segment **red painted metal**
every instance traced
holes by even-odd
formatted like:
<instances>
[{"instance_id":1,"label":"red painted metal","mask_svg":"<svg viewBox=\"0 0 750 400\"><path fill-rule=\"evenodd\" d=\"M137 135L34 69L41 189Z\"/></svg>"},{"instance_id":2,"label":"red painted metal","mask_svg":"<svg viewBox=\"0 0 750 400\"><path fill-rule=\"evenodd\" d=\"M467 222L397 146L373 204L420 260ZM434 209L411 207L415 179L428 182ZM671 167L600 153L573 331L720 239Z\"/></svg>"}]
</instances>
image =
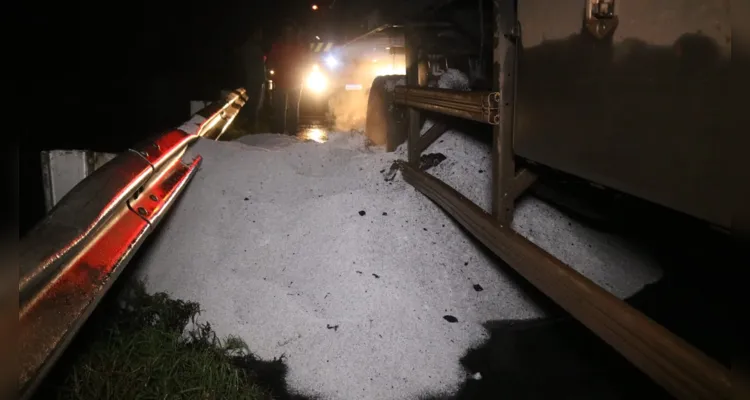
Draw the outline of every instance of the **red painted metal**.
<instances>
[{"instance_id":1,"label":"red painted metal","mask_svg":"<svg viewBox=\"0 0 750 400\"><path fill-rule=\"evenodd\" d=\"M205 118L194 134L176 129L145 142L120 155L77 185L21 243L19 266L19 395L27 399L69 343L136 251L170 207L198 168L201 161L200 155L188 166L179 159L189 144L199 138L218 138L232 121L243 105L246 98L243 88L226 95L223 103L218 102L199 112L199 118Z\"/></svg>"},{"instance_id":2,"label":"red painted metal","mask_svg":"<svg viewBox=\"0 0 750 400\"><path fill-rule=\"evenodd\" d=\"M121 263L124 256L130 252L130 248L136 245L149 227L146 221L126 207L121 209L115 219L115 223L105 229L92 246L68 266L45 291L41 293L21 311L19 329L20 346L19 351L19 384L23 385L33 377L52 355L54 349L59 348L74 336L69 322L80 319L93 300L93 294L101 290L104 285L111 281L110 276Z\"/></svg>"},{"instance_id":3,"label":"red painted metal","mask_svg":"<svg viewBox=\"0 0 750 400\"><path fill-rule=\"evenodd\" d=\"M158 137L154 140L150 142L136 146L133 150L144 157L153 167L158 169L163 162L171 157L174 153L183 149L191 142L197 139L197 136L186 133L180 130L173 130Z\"/></svg>"},{"instance_id":4,"label":"red painted metal","mask_svg":"<svg viewBox=\"0 0 750 400\"><path fill-rule=\"evenodd\" d=\"M197 169L202 158L198 157L189 165L183 164L177 156L194 137L179 131L172 131L160 137L156 142L160 149L148 156L151 164L161 166L129 201L113 205L116 209L106 223L91 236L85 238L85 247L70 260L60 267L58 275L40 291L24 304L20 312L20 364L19 385L24 389L25 384L38 381L31 379L38 375L45 375L52 363L62 352L112 283L149 233L174 201ZM119 200L129 192L114 197ZM130 190L126 186L123 191Z\"/></svg>"},{"instance_id":5,"label":"red painted metal","mask_svg":"<svg viewBox=\"0 0 750 400\"><path fill-rule=\"evenodd\" d=\"M169 165L160 172L152 179L153 184L148 186L138 197L130 200L128 204L131 210L149 223L156 224L158 221L169 208L176 197L175 193L179 192L187 182L186 178L199 164L202 159L199 155L190 165L183 164L180 159L175 158Z\"/></svg>"},{"instance_id":6,"label":"red painted metal","mask_svg":"<svg viewBox=\"0 0 750 400\"><path fill-rule=\"evenodd\" d=\"M115 173L106 181L96 187L97 194L103 194L102 205L98 206L96 199L86 198L87 207L95 208L89 218L86 214L91 210L82 210L77 213L77 222L80 227L76 228L67 220L62 223L49 223L45 220L38 228L40 236L44 237L45 245L49 245L49 249L38 246L27 249L22 248L20 254L21 276L19 280L19 292L24 292L49 274L54 273L55 265L75 250L84 239L92 235L112 216L112 212L137 190L141 183L148 179L153 170L142 158L126 153L114 159L112 164L104 167L110 169ZM57 207L61 210L67 206L69 198L64 198ZM25 271L26 266L33 267ZM77 187L73 191L82 189Z\"/></svg>"}]
</instances>

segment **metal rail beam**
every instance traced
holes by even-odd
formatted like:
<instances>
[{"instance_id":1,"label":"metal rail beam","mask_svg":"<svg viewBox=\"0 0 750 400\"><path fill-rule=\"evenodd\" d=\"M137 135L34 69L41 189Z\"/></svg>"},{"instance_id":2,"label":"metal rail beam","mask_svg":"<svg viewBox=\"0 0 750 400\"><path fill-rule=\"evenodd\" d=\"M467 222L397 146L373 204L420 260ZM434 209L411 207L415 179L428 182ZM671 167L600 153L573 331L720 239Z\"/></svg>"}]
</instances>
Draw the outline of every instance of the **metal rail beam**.
<instances>
[{"instance_id":1,"label":"metal rail beam","mask_svg":"<svg viewBox=\"0 0 750 400\"><path fill-rule=\"evenodd\" d=\"M58 204L20 243L19 260L19 312L20 342L18 383L22 399L29 397L119 275L129 260L177 198L197 169L201 157L186 165L180 159L188 145L200 137L217 138L224 132L244 103L244 89L239 89L214 105L210 115L195 115L183 130L174 130L142 143L121 154L79 183Z\"/></svg>"},{"instance_id":2,"label":"metal rail beam","mask_svg":"<svg viewBox=\"0 0 750 400\"><path fill-rule=\"evenodd\" d=\"M546 252L510 229L502 228L496 220L448 185L410 165L405 164L402 169L405 180L437 204L481 242L527 280L557 303L621 354L679 399L729 399L731 387L729 370L700 351Z\"/></svg>"},{"instance_id":3,"label":"metal rail beam","mask_svg":"<svg viewBox=\"0 0 750 400\"><path fill-rule=\"evenodd\" d=\"M416 145L417 149L417 153L420 154L425 150L441 136L448 129L446 125L440 122L436 122L420 137Z\"/></svg>"},{"instance_id":4,"label":"metal rail beam","mask_svg":"<svg viewBox=\"0 0 750 400\"><path fill-rule=\"evenodd\" d=\"M500 124L500 92L469 91L401 86L396 86L394 93L394 103L447 115L494 125Z\"/></svg>"}]
</instances>

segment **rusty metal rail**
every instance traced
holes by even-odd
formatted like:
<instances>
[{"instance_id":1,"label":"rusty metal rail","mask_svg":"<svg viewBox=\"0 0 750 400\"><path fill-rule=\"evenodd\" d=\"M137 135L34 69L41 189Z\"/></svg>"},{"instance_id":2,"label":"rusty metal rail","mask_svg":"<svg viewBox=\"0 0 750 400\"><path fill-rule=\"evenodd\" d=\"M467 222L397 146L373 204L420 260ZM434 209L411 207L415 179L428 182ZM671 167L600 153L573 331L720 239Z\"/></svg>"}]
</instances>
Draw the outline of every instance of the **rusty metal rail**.
<instances>
[{"instance_id":1,"label":"rusty metal rail","mask_svg":"<svg viewBox=\"0 0 750 400\"><path fill-rule=\"evenodd\" d=\"M494 253L500 257L511 267L653 379L678 398L687 399L729 399L731 387L729 371L723 366L627 304L510 229L501 227L497 220L446 184L409 164L403 166L404 179L437 204Z\"/></svg>"},{"instance_id":2,"label":"rusty metal rail","mask_svg":"<svg viewBox=\"0 0 750 400\"><path fill-rule=\"evenodd\" d=\"M394 102L398 104L447 115L485 123L497 126L501 121L499 104L501 96L499 92L485 91L464 91L445 89L400 86L396 86L394 93Z\"/></svg>"},{"instance_id":3,"label":"rusty metal rail","mask_svg":"<svg viewBox=\"0 0 750 400\"><path fill-rule=\"evenodd\" d=\"M212 104L181 127L146 141L121 154L75 186L20 243L19 260L19 393L22 398L29 397L122 271L126 264L169 209L196 171L201 161L200 156L186 164L180 160L188 145L199 138L219 138L236 116L246 99L243 88L229 94L221 101Z\"/></svg>"},{"instance_id":4,"label":"rusty metal rail","mask_svg":"<svg viewBox=\"0 0 750 400\"><path fill-rule=\"evenodd\" d=\"M493 92L463 92L426 88L424 46L418 35L407 35L407 87L396 87L394 103L409 106L409 123L407 135L408 162L401 165L405 180L441 207L468 231L517 272L670 393L680 399L729 399L732 388L729 370L697 349L510 229L515 202L537 179L535 172L517 165L513 147L518 59L517 36L519 29L512 2L494 2L495 14L503 17L496 19L493 80ZM422 135L421 130L424 120L424 110L493 124L492 163L492 216L440 180L419 170L420 154L449 127L437 123Z\"/></svg>"}]
</instances>

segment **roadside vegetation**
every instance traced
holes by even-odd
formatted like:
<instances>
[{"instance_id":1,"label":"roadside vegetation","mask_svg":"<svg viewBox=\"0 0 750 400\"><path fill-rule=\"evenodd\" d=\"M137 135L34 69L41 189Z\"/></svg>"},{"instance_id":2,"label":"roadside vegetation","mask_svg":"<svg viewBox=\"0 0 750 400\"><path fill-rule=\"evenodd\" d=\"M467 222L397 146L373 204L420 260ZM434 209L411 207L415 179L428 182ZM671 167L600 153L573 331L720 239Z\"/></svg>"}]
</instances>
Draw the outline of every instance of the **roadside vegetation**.
<instances>
[{"instance_id":1,"label":"roadside vegetation","mask_svg":"<svg viewBox=\"0 0 750 400\"><path fill-rule=\"evenodd\" d=\"M251 354L243 341L235 336L220 340L208 323L200 324L193 320L200 310L198 303L172 299L166 293L147 294L142 283L128 285L118 299L109 299L101 304L53 372L36 394L37 399L237 399L248 400L293 398L286 393L284 386L285 367L281 359L270 362L259 361Z\"/></svg>"}]
</instances>

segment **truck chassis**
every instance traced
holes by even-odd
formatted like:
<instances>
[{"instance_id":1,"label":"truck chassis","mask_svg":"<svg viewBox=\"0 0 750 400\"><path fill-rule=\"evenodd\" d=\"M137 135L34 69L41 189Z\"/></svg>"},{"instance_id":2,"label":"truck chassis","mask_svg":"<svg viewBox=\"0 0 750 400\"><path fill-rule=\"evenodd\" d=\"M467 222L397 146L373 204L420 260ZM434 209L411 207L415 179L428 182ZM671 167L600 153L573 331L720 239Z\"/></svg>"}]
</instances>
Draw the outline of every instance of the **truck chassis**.
<instances>
[{"instance_id":1,"label":"truck chassis","mask_svg":"<svg viewBox=\"0 0 750 400\"><path fill-rule=\"evenodd\" d=\"M727 368L513 231L510 227L515 201L537 180L537 165L569 173L597 185L608 185L625 193L649 200L708 222L715 227L736 233L737 227L726 221L738 221L741 210L727 208L728 216L717 209L738 192L713 192L717 201L698 205L677 197L664 201L668 196L683 190L673 182L689 178L688 173L654 169L655 180L664 182L663 188L649 191L640 186L635 171L612 171L611 175L594 180L582 164L574 166L562 157L533 157L549 151L531 148L544 146L544 134L535 132L527 121L517 122L519 111L527 113L537 105L519 96L530 95L530 90L519 90L519 85L531 85L529 81L517 78L526 71L523 27L539 23L546 16L569 13L565 7L582 5L571 1L547 3L545 11L532 11L533 5L524 2L493 0L493 66L491 91L457 91L428 87L431 53L435 49L424 23L406 25L407 85L395 87L393 102L405 108L407 128L399 132L389 132L388 150L406 141L408 148L408 161L401 167L405 180L447 212L468 231L517 272L670 393L679 399L729 399L732 388L730 372ZM420 131L427 114L438 114L481 122L492 126L492 214L487 213L443 182L419 169L420 154L449 128L442 119L421 135ZM591 0L580 11L582 18L579 32L571 32L573 40L582 38L596 50L613 47L613 37L620 23L614 1ZM716 64L694 72L691 79L701 79L719 87L727 84L717 74L725 68L725 54L716 56ZM562 137L568 137L568 147L579 153L603 150L582 134L563 130ZM728 10L721 4L709 1L708 11L702 18L716 18L718 24L727 23ZM659 11L668 12L688 6L677 0L658 5ZM708 119L719 120L723 111L717 107L705 109L708 116L696 118L698 123ZM729 152L728 130L716 133L721 151ZM660 149L648 148L643 132L636 134L641 140L640 154L653 154ZM621 95L626 99L649 94L642 87ZM699 159L706 151L697 145L686 151ZM599 55L593 50L577 52L576 56L595 58ZM677 49L687 49L686 40L677 40ZM571 106L584 107L587 101L579 99ZM699 167L708 172L716 166L707 164ZM518 154L519 143L525 146L526 154ZM698 132L699 141L706 140L704 132ZM728 49L719 44L717 54ZM677 29L689 29L690 21ZM607 68L605 61L599 60L601 69ZM658 163L647 156L645 162ZM533 1L540 10L545 7ZM646 13L645 8L633 13ZM587 60L577 59L585 66ZM598 99L609 99L605 94ZM561 134L548 132L548 136Z\"/></svg>"}]
</instances>

